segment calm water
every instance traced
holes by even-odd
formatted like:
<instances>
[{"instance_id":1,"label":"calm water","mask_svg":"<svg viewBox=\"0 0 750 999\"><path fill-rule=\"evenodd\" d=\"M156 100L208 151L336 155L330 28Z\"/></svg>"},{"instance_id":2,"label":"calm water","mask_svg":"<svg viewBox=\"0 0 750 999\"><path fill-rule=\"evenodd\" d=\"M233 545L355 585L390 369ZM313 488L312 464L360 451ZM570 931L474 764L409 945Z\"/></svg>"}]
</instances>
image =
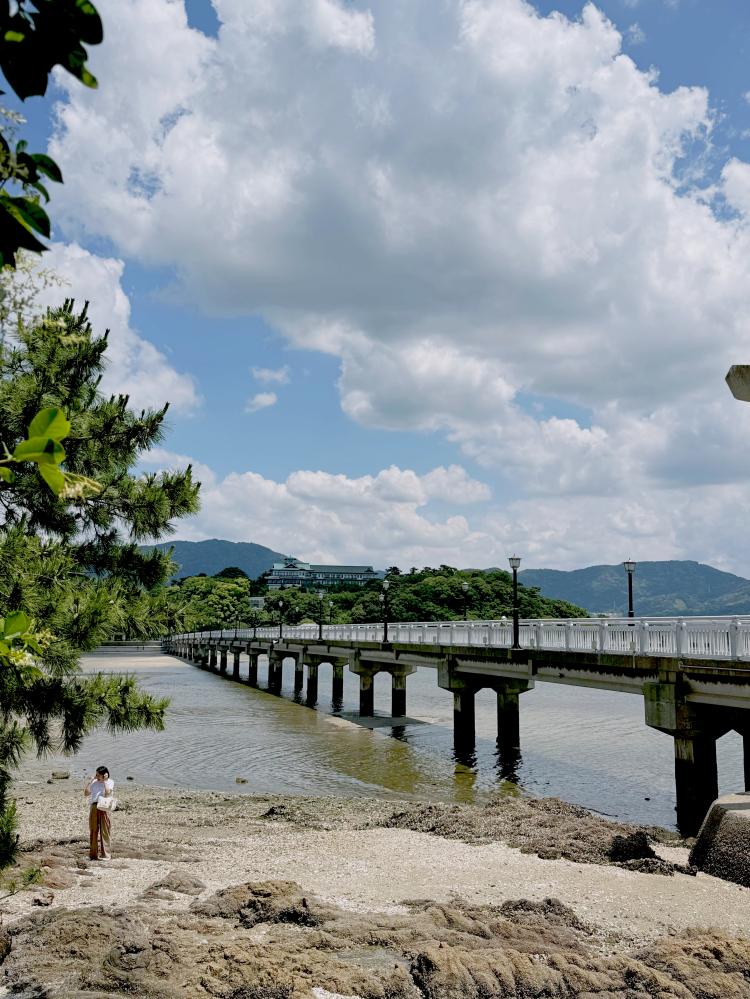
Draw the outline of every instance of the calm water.
<instances>
[{"instance_id":1,"label":"calm water","mask_svg":"<svg viewBox=\"0 0 750 999\"><path fill-rule=\"evenodd\" d=\"M476 699L477 740L474 758L456 760L452 743L452 696L437 687L435 670L421 669L407 680L409 724L394 730L388 724L375 731L343 722L331 714L331 666L319 667L319 708L313 711L293 701L293 664L285 662L282 698L235 683L172 659L147 660L107 659L87 661L85 668L132 671L151 694L171 697L166 732L112 736L101 730L88 738L77 758L26 762L24 776L34 780L47 776L50 770L61 766L78 776L105 762L119 781L130 775L139 783L257 793L394 795L478 802L499 788L514 794L520 789L536 795L554 795L614 817L674 827L673 751L671 738L644 726L642 701L638 696L541 683L521 697L521 758L514 760L497 758L494 693L483 690ZM742 750L740 737L731 733L718 742L721 792L742 788ZM343 716L354 716L358 700L358 679L345 670ZM382 675L375 680L376 712L386 718L390 705L390 676ZM265 685L267 667L261 658L258 680ZM247 778L248 784L236 785L237 776Z\"/></svg>"}]
</instances>

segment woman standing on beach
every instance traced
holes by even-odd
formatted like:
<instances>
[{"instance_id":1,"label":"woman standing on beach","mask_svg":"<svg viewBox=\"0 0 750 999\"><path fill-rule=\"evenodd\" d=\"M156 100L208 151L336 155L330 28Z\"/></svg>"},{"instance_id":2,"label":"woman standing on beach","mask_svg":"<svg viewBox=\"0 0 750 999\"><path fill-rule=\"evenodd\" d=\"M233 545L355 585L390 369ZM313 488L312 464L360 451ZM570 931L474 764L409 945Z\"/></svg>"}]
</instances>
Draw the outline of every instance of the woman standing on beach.
<instances>
[{"instance_id":1,"label":"woman standing on beach","mask_svg":"<svg viewBox=\"0 0 750 999\"><path fill-rule=\"evenodd\" d=\"M99 766L96 771L94 777L90 778L84 790L84 794L89 800L89 856L90 860L111 859L111 812L114 801L114 782L110 777L108 768L104 766Z\"/></svg>"}]
</instances>

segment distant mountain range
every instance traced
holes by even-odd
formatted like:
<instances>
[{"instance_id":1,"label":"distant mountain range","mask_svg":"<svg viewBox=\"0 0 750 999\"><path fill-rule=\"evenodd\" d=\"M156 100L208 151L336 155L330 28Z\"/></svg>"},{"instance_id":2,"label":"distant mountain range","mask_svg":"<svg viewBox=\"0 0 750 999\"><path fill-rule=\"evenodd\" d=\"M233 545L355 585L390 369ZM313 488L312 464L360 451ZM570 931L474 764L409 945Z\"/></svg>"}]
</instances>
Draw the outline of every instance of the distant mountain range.
<instances>
[{"instance_id":1,"label":"distant mountain range","mask_svg":"<svg viewBox=\"0 0 750 999\"><path fill-rule=\"evenodd\" d=\"M750 615L750 580L694 561L638 562L634 576L634 607L636 615L650 616L701 615ZM543 569L520 570L519 578L526 586L538 586L544 596L567 600L585 608L592 613L611 613L622 615L627 614L627 574L622 564L612 565L598 565L570 571Z\"/></svg>"},{"instance_id":2,"label":"distant mountain range","mask_svg":"<svg viewBox=\"0 0 750 999\"><path fill-rule=\"evenodd\" d=\"M750 615L750 580L694 561L653 561L637 563L634 578L634 602L636 614L645 616L702 615ZM519 580L525 585L538 587L544 597L563 599L583 607L591 613L627 614L627 576L622 564L591 566L575 570L528 569L519 571ZM211 576L230 566L240 567L251 578L257 578L285 555L259 544L212 539L204 541L172 541L153 546L162 550L174 548L173 557L180 567L173 578L203 574Z\"/></svg>"},{"instance_id":3,"label":"distant mountain range","mask_svg":"<svg viewBox=\"0 0 750 999\"><path fill-rule=\"evenodd\" d=\"M198 542L177 540L150 546L142 546L143 550L154 548L164 551L173 548L173 559L180 566L173 578L203 574L211 577L226 567L239 567L251 578L256 578L271 568L273 563L283 558L283 554L258 544L212 539Z\"/></svg>"}]
</instances>

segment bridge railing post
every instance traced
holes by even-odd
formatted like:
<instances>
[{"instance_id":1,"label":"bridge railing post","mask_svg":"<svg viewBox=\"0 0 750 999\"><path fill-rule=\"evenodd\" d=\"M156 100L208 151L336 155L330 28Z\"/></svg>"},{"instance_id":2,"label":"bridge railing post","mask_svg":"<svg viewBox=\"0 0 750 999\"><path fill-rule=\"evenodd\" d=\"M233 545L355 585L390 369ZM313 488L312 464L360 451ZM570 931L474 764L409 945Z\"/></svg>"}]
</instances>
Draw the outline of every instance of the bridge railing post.
<instances>
[{"instance_id":1,"label":"bridge railing post","mask_svg":"<svg viewBox=\"0 0 750 999\"><path fill-rule=\"evenodd\" d=\"M679 619L676 623L675 642L675 650L677 655L680 656L684 654L686 649L686 635L687 627L686 623L683 619Z\"/></svg>"},{"instance_id":2,"label":"bridge railing post","mask_svg":"<svg viewBox=\"0 0 750 999\"><path fill-rule=\"evenodd\" d=\"M647 622L639 622L638 628L639 632L639 645L641 654L647 654L649 650L649 626Z\"/></svg>"},{"instance_id":3,"label":"bridge railing post","mask_svg":"<svg viewBox=\"0 0 750 999\"><path fill-rule=\"evenodd\" d=\"M572 649L573 635L573 626L572 622L568 622L565 627L565 647L566 651L570 651Z\"/></svg>"},{"instance_id":4,"label":"bridge railing post","mask_svg":"<svg viewBox=\"0 0 750 999\"><path fill-rule=\"evenodd\" d=\"M737 659L741 653L739 652L740 648L739 633L740 623L737 618L733 618L729 627L729 643L730 655L732 659Z\"/></svg>"}]
</instances>

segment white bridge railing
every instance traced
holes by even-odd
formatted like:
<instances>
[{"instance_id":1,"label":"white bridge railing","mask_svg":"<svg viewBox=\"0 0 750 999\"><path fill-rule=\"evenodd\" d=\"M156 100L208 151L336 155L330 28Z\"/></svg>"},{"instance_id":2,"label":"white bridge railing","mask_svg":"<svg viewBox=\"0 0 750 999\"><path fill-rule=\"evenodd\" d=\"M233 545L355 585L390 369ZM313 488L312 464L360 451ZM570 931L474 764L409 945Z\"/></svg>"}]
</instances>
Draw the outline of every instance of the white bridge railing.
<instances>
[{"instance_id":1,"label":"white bridge railing","mask_svg":"<svg viewBox=\"0 0 750 999\"><path fill-rule=\"evenodd\" d=\"M520 625L520 644L522 648L588 652L610 652L623 654L679 657L715 660L741 660L750 658L750 619L719 617L712 618L693 617L689 618L606 618L521 620ZM388 623L388 641L400 643L507 648L512 646L512 621L504 619L497 621L473 621ZM323 625L322 632L324 639L356 642L360 641L379 642L383 640L384 628L383 623ZM250 638L279 639L279 626L252 629L233 629L177 635L172 638L246 639ZM320 631L316 623L283 627L283 639L317 639Z\"/></svg>"}]
</instances>

